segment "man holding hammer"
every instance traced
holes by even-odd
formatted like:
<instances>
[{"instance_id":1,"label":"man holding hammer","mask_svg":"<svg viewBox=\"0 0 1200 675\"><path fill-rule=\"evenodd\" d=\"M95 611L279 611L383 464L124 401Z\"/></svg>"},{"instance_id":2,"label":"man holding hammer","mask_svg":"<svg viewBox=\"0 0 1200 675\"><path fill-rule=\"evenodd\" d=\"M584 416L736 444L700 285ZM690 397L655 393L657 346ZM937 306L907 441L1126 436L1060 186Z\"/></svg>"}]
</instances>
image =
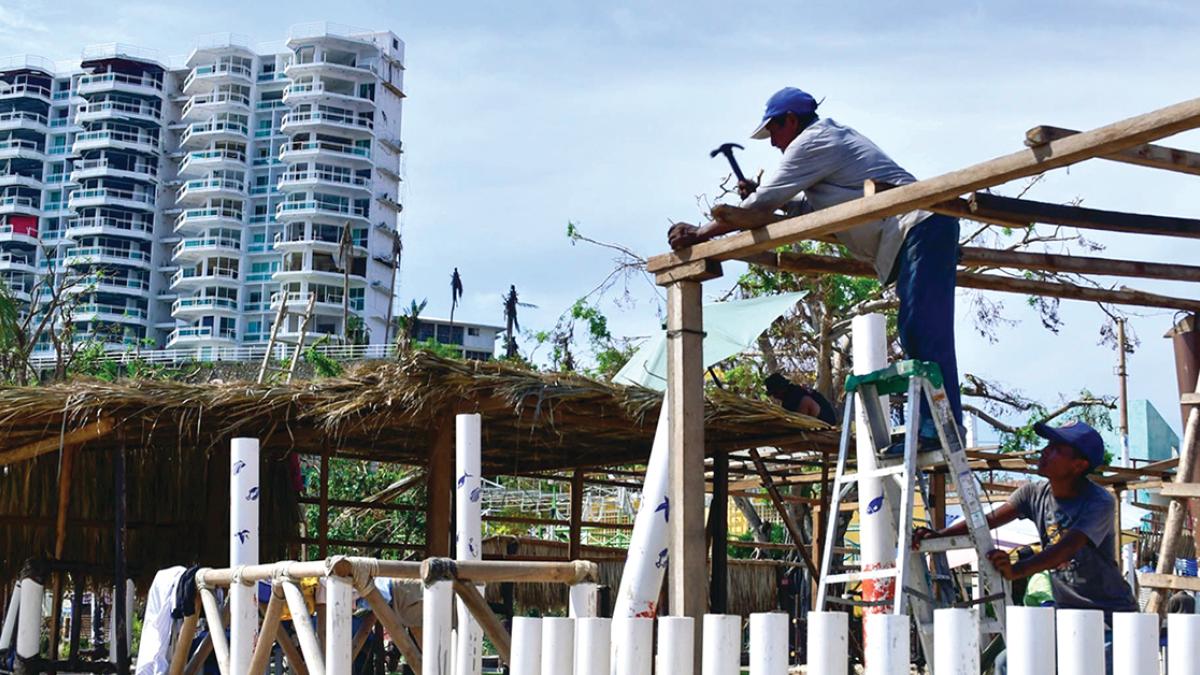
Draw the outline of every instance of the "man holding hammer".
<instances>
[{"instance_id":1,"label":"man holding hammer","mask_svg":"<svg viewBox=\"0 0 1200 675\"><path fill-rule=\"evenodd\" d=\"M916 180L867 138L851 128L816 114L818 104L810 94L789 86L770 96L761 123L750 137L769 140L783 155L780 165L760 186L742 178L738 168L741 207L772 213L781 209L791 217L862 197L866 180L896 186ZM882 284L895 283L899 300L898 335L908 358L937 362L943 374L947 396L956 421L961 427L962 417L954 337L954 304L959 228L958 219L921 210L864 224L835 234L853 257L872 263ZM699 226L682 223L674 224L667 235L672 248L680 249L741 228L718 220ZM921 446L927 449L939 444L924 401L919 431ZM719 149L732 160L731 150L724 145Z\"/></svg>"}]
</instances>

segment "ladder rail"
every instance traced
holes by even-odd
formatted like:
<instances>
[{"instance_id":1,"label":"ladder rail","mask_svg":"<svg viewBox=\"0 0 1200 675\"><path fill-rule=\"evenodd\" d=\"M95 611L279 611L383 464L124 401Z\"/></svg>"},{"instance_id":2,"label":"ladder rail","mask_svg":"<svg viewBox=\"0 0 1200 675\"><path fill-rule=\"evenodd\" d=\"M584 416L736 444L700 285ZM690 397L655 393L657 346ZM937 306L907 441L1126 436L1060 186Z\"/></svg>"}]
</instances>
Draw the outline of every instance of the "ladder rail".
<instances>
[{"instance_id":1,"label":"ladder rail","mask_svg":"<svg viewBox=\"0 0 1200 675\"><path fill-rule=\"evenodd\" d=\"M905 435L903 483L901 493L899 517L900 521L897 539L895 602L893 614L906 614L905 599L908 595L904 591L908 575L908 559L912 552L910 546L912 527L913 496L916 488L914 477L916 470L916 457L918 449L918 433L913 433L916 427L914 414L919 413L919 405L922 380L915 377L909 380L907 424L909 428Z\"/></svg>"},{"instance_id":2,"label":"ladder rail","mask_svg":"<svg viewBox=\"0 0 1200 675\"><path fill-rule=\"evenodd\" d=\"M827 580L830 570L834 541L836 537L837 523L842 495L841 485L845 472L851 424L854 414L854 406L855 394L846 397L842 428L840 436L838 460L834 480L831 487L831 501L827 515L826 536L822 554L821 577L818 581L818 590L816 605L817 611L825 611L828 585Z\"/></svg>"},{"instance_id":3,"label":"ladder rail","mask_svg":"<svg viewBox=\"0 0 1200 675\"><path fill-rule=\"evenodd\" d=\"M279 310L273 323L267 346L265 350L257 381L260 384L265 383L267 374L270 370L270 363L273 353L284 318L287 314L286 307L286 295L281 302Z\"/></svg>"}]
</instances>

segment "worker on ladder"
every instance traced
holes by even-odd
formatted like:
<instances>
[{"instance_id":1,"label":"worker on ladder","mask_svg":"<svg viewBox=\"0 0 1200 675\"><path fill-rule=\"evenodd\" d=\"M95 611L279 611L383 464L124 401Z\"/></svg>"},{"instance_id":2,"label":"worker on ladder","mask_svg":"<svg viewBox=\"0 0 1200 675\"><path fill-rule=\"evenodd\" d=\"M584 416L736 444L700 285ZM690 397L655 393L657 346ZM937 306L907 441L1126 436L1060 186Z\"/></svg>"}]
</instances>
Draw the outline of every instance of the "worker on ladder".
<instances>
[{"instance_id":1,"label":"worker on ladder","mask_svg":"<svg viewBox=\"0 0 1200 675\"><path fill-rule=\"evenodd\" d=\"M946 395L958 426L963 425L954 336L954 305L958 251L959 221L955 218L920 210L867 223L835 234L854 257L872 263L882 284L895 283L899 302L898 328L901 344L909 358L938 363L943 376ZM759 185L749 181L739 183L742 208L771 212L782 209L792 217L863 197L866 180L895 186L915 182L915 178L858 131L816 114L818 103L809 93L789 86L775 93L767 102L765 113L751 138L767 140L784 155L778 169ZM738 229L729 223L713 221L699 227L685 223L674 224L668 234L669 243L677 250ZM927 407L922 401L920 432L922 450L937 447L939 441Z\"/></svg>"},{"instance_id":2,"label":"worker on ladder","mask_svg":"<svg viewBox=\"0 0 1200 675\"><path fill-rule=\"evenodd\" d=\"M1048 569L1056 608L1097 609L1105 613L1108 673L1112 673L1111 644L1111 621L1113 612L1137 612L1140 608L1117 563L1114 531L1115 497L1087 477L1104 462L1105 452L1103 439L1092 427L1082 422L1072 422L1060 427L1053 427L1040 423L1034 426L1035 433L1048 441L1039 458L1037 470L1047 481L1025 483L987 517L989 525L995 529L1022 517L1036 524L1043 548L1040 553L1014 563L1007 552L998 550L988 553L988 560L1007 580L1021 579ZM938 532L918 527L911 536L914 548L927 539L962 535L966 532L966 522L960 521ZM996 660L996 675L1006 675L1005 654Z\"/></svg>"}]
</instances>

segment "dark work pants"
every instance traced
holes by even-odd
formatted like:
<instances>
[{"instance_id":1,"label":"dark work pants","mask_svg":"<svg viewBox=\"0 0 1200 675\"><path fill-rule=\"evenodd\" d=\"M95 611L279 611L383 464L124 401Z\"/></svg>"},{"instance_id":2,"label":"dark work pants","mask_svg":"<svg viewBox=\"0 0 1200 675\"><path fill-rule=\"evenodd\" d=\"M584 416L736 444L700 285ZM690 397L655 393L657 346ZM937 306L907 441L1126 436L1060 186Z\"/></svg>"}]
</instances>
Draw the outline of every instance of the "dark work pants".
<instances>
[{"instance_id":1,"label":"dark work pants","mask_svg":"<svg viewBox=\"0 0 1200 675\"><path fill-rule=\"evenodd\" d=\"M956 218L935 214L925 219L908 232L897 258L895 276L899 304L898 323L899 338L907 358L936 362L942 371L946 394L956 422L962 425L962 413L955 345L954 324L955 283L958 255L959 222ZM929 419L928 405L922 399L922 421ZM932 429L924 435L932 435Z\"/></svg>"}]
</instances>

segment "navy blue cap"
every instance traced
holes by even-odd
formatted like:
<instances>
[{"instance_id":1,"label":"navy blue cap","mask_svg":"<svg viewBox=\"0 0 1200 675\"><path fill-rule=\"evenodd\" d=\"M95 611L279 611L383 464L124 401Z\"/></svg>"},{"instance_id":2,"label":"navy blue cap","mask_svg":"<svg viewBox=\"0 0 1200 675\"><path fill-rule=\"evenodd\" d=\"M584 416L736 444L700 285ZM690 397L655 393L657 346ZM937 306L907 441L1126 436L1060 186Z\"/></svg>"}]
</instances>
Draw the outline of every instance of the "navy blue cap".
<instances>
[{"instance_id":1,"label":"navy blue cap","mask_svg":"<svg viewBox=\"0 0 1200 675\"><path fill-rule=\"evenodd\" d=\"M1069 445L1078 451L1088 460L1090 469L1095 469L1103 463L1105 455L1105 448L1103 439L1096 430L1084 422L1074 421L1058 427L1052 427L1043 423L1034 424L1034 430L1037 435L1053 442L1059 442Z\"/></svg>"},{"instance_id":2,"label":"navy blue cap","mask_svg":"<svg viewBox=\"0 0 1200 675\"><path fill-rule=\"evenodd\" d=\"M818 103L811 94L794 87L785 87L774 94L768 99L762 121L758 128L751 134L751 138L758 139L768 138L770 134L766 129L766 125L772 118L789 113L805 116L813 113L817 110Z\"/></svg>"}]
</instances>

